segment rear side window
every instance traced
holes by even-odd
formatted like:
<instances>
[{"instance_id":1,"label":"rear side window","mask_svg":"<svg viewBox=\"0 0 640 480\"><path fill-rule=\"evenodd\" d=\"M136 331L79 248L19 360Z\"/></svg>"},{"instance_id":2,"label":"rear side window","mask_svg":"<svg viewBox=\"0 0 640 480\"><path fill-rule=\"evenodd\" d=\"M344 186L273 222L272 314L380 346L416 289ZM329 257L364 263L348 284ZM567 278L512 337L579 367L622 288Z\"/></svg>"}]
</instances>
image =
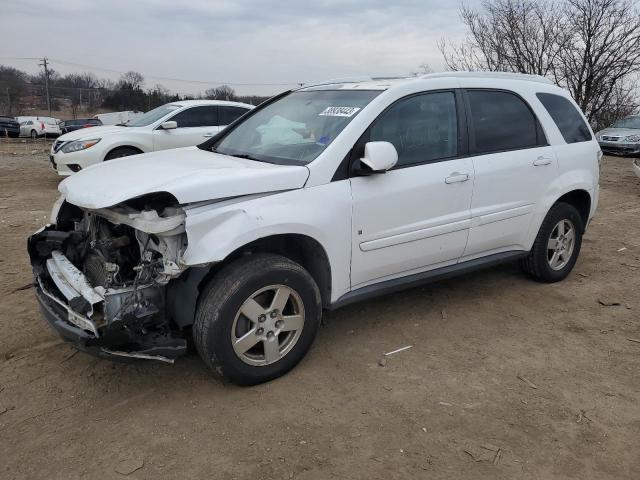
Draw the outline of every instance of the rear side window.
<instances>
[{"instance_id":1,"label":"rear side window","mask_svg":"<svg viewBox=\"0 0 640 480\"><path fill-rule=\"evenodd\" d=\"M567 143L577 143L591 140L592 136L590 130L573 104L567 99L559 95L544 93L537 93L536 95L550 115Z\"/></svg>"},{"instance_id":2,"label":"rear side window","mask_svg":"<svg viewBox=\"0 0 640 480\"><path fill-rule=\"evenodd\" d=\"M238 118L248 111L247 109L239 107L231 106L218 106L219 118L219 125L229 125Z\"/></svg>"},{"instance_id":3,"label":"rear side window","mask_svg":"<svg viewBox=\"0 0 640 480\"><path fill-rule=\"evenodd\" d=\"M457 121L455 97L453 92L435 92L412 96L397 102L379 117L371 127L369 141L386 141L392 143L398 152L398 159L397 166L403 166L435 161L457 156Z\"/></svg>"},{"instance_id":4,"label":"rear side window","mask_svg":"<svg viewBox=\"0 0 640 480\"><path fill-rule=\"evenodd\" d=\"M471 115L470 124L473 130L475 141L475 153L485 153L519 149L530 148L546 143L535 116L526 103L518 96L510 92L485 90L467 90Z\"/></svg>"}]
</instances>

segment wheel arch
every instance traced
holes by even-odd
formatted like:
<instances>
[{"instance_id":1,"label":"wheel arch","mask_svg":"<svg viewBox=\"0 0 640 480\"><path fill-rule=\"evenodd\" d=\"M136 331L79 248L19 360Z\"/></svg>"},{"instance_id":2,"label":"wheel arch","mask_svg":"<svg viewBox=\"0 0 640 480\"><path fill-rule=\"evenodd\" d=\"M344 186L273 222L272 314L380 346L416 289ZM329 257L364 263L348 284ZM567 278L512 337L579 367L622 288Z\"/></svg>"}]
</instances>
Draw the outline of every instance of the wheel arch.
<instances>
[{"instance_id":1,"label":"wheel arch","mask_svg":"<svg viewBox=\"0 0 640 480\"><path fill-rule=\"evenodd\" d=\"M138 146L133 145L129 144L124 144L120 145L114 146L109 149L109 151L108 149L104 155L103 161L106 160L109 155L114 152L121 149L130 149L135 150L140 154L145 153L145 151Z\"/></svg>"},{"instance_id":2,"label":"wheel arch","mask_svg":"<svg viewBox=\"0 0 640 480\"><path fill-rule=\"evenodd\" d=\"M167 308L171 317L179 327L183 328L192 324L199 297L202 290L216 274L226 265L243 256L259 253L269 253L281 255L299 264L308 271L318 286L321 296L323 307L327 307L331 301L332 278L331 267L328 255L324 247L315 239L307 235L287 233L271 235L259 238L237 248L226 256L222 261L199 267L192 267L185 272L177 279L170 282L167 292Z\"/></svg>"},{"instance_id":3,"label":"wheel arch","mask_svg":"<svg viewBox=\"0 0 640 480\"><path fill-rule=\"evenodd\" d=\"M585 229L589 221L592 201L590 193L583 189L574 189L564 194L557 199L552 206L561 202L569 204L577 209L583 221L583 226Z\"/></svg>"}]
</instances>

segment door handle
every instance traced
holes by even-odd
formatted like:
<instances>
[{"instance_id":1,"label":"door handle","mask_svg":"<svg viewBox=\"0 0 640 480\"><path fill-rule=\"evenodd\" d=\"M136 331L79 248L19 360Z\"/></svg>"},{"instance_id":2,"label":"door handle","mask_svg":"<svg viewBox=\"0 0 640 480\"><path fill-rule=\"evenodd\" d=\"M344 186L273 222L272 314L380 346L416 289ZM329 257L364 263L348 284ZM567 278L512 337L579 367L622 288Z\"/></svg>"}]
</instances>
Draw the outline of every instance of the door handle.
<instances>
[{"instance_id":1,"label":"door handle","mask_svg":"<svg viewBox=\"0 0 640 480\"><path fill-rule=\"evenodd\" d=\"M465 173L454 172L449 175L449 176L445 178L445 183L448 184L459 183L468 181L470 177L469 174Z\"/></svg>"},{"instance_id":2,"label":"door handle","mask_svg":"<svg viewBox=\"0 0 640 480\"><path fill-rule=\"evenodd\" d=\"M551 158L542 156L539 156L533 163L534 166L543 166L551 164L552 160Z\"/></svg>"},{"instance_id":3,"label":"door handle","mask_svg":"<svg viewBox=\"0 0 640 480\"><path fill-rule=\"evenodd\" d=\"M207 133L202 136L205 138L210 138L214 136L214 134L212 133Z\"/></svg>"}]
</instances>

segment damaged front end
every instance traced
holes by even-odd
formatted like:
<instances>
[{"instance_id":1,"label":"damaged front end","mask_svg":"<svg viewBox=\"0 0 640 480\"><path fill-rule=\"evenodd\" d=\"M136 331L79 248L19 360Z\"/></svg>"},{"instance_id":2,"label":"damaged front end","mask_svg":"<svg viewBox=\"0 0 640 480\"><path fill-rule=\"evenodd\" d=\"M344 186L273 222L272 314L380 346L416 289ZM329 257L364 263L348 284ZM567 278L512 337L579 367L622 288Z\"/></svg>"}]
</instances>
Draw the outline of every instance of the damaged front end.
<instances>
[{"instance_id":1,"label":"damaged front end","mask_svg":"<svg viewBox=\"0 0 640 480\"><path fill-rule=\"evenodd\" d=\"M184 223L186 215L174 198L167 194L155 194L126 202L110 208L95 210L85 209L63 202L55 217L54 222L28 238L28 250L35 277L36 295L45 319L61 336L79 349L97 356L118 359L134 358L159 360L169 362L186 352L187 344L180 331L172 323L167 311L166 301L168 284L183 273L186 267L180 265L180 258L187 245Z\"/></svg>"}]
</instances>

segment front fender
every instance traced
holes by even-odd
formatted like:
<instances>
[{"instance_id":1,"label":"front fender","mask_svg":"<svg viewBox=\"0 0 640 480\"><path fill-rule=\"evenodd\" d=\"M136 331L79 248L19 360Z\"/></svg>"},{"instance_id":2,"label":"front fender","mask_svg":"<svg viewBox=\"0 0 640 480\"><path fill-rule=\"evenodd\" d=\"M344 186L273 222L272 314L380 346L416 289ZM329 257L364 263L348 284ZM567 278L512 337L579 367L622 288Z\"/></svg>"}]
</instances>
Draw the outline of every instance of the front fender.
<instances>
[{"instance_id":1,"label":"front fender","mask_svg":"<svg viewBox=\"0 0 640 480\"><path fill-rule=\"evenodd\" d=\"M332 274L332 300L349 290L349 280L351 245L351 206L348 180L315 187L264 195L254 195L247 199L233 199L192 208L185 208L186 215L185 228L189 244L182 258L183 263L188 266L196 266L224 261L231 253L256 240L274 235L293 234L305 235L317 241L324 249L329 260Z\"/></svg>"}]
</instances>

